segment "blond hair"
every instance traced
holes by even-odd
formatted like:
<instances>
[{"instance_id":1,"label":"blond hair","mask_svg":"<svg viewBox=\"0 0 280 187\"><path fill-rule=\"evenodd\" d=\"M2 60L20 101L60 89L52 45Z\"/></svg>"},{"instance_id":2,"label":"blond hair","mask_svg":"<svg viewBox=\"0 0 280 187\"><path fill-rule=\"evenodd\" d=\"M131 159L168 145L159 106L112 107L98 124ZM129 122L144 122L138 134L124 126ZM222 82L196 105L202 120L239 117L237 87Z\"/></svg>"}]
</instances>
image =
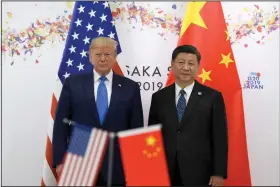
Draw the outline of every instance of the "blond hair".
<instances>
[{"instance_id":1,"label":"blond hair","mask_svg":"<svg viewBox=\"0 0 280 187\"><path fill-rule=\"evenodd\" d=\"M115 51L115 55L117 55L117 48L118 42L108 37L95 37L97 38L93 38L89 47L89 52L96 46L105 46L114 48Z\"/></svg>"}]
</instances>

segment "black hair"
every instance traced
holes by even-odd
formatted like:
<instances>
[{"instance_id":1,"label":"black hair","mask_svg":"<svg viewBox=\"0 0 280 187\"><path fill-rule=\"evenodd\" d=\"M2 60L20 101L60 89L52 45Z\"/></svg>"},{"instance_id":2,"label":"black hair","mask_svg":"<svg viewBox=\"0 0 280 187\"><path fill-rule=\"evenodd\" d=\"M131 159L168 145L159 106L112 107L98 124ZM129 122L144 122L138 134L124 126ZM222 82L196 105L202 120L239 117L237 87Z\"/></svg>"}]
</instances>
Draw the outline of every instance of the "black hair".
<instances>
[{"instance_id":1,"label":"black hair","mask_svg":"<svg viewBox=\"0 0 280 187\"><path fill-rule=\"evenodd\" d=\"M196 47L195 47L191 45L182 45L177 47L173 50L172 57L172 61L174 61L179 54L180 53L188 53L196 55L198 63L199 65L201 58L201 56L199 52Z\"/></svg>"}]
</instances>

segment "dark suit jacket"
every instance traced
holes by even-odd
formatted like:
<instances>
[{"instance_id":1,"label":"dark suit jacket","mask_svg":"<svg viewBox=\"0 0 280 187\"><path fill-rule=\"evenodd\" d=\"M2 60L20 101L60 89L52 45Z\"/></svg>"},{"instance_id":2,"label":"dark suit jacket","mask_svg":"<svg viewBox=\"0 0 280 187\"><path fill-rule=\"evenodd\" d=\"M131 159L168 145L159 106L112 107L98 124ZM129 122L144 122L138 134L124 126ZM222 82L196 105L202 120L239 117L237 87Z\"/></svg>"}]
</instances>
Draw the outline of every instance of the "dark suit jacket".
<instances>
[{"instance_id":1,"label":"dark suit jacket","mask_svg":"<svg viewBox=\"0 0 280 187\"><path fill-rule=\"evenodd\" d=\"M174 166L176 155L178 160L182 181L184 185L208 185L210 176L214 175L227 177L228 144L226 112L222 94L214 89L207 87L195 81L193 89L184 114L181 123L179 124L177 116L175 97L175 83L153 94L152 98L148 124L151 125L161 123L164 143L169 171L171 179L174 175Z\"/></svg>"},{"instance_id":2,"label":"dark suit jacket","mask_svg":"<svg viewBox=\"0 0 280 187\"><path fill-rule=\"evenodd\" d=\"M75 122L107 130L111 132L115 132L123 130L135 128L143 126L143 112L139 85L135 82L127 78L118 75L114 73L112 81L112 93L109 107L107 115L103 125L101 127L100 123L94 95L94 82L93 73L87 73L67 78L64 83L57 107L53 131L53 138L52 142L53 150L53 167L55 167L61 163L67 148L67 139L71 133L71 130L68 124L63 124L63 119L67 118ZM118 141L115 141L113 174L112 183L115 184L125 184L123 170ZM108 160L108 148L102 165L101 172L105 180L107 180Z\"/></svg>"}]
</instances>

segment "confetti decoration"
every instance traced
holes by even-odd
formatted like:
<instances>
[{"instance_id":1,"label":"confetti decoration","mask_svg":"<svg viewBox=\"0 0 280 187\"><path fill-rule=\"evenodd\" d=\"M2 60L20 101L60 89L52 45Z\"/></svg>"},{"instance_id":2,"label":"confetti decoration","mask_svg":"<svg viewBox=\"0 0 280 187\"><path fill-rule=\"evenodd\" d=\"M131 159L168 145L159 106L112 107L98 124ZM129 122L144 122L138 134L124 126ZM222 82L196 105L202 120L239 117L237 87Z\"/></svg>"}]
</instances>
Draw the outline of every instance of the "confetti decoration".
<instances>
[{"instance_id":1,"label":"confetti decoration","mask_svg":"<svg viewBox=\"0 0 280 187\"><path fill-rule=\"evenodd\" d=\"M73 8L73 1L67 1L67 3L66 3L68 8L71 9Z\"/></svg>"},{"instance_id":2,"label":"confetti decoration","mask_svg":"<svg viewBox=\"0 0 280 187\"><path fill-rule=\"evenodd\" d=\"M54 44L64 42L68 32L70 23L72 18L71 14L64 13L63 15L59 16L54 20L52 20L49 18L43 20L37 19L33 22L26 28L18 30L9 27L2 29L2 34L3 38L2 43L2 55L8 54L11 57L22 55L22 54L27 55L32 55L34 50L39 48L48 43Z\"/></svg>"},{"instance_id":3,"label":"confetti decoration","mask_svg":"<svg viewBox=\"0 0 280 187\"><path fill-rule=\"evenodd\" d=\"M7 12L7 14L8 18L12 18L12 13L11 12Z\"/></svg>"},{"instance_id":4,"label":"confetti decoration","mask_svg":"<svg viewBox=\"0 0 280 187\"><path fill-rule=\"evenodd\" d=\"M271 12L267 12L265 13L263 9L258 5L254 5L251 12L247 7L243 9L244 13L248 16L248 18L245 23L240 24L232 22L232 20L229 15L227 16L225 21L227 22L228 30L232 32L230 32L230 38L231 44L238 43L244 38L249 38L256 42L256 44L264 45L266 41L266 38L269 42L268 38L270 33L278 29L279 29L279 12L275 6L273 8ZM244 47L248 47L247 43Z\"/></svg>"},{"instance_id":5,"label":"confetti decoration","mask_svg":"<svg viewBox=\"0 0 280 187\"><path fill-rule=\"evenodd\" d=\"M1 30L3 40L1 44L2 48L2 55L6 55L13 57L23 55L23 60L27 55L32 56L35 50L43 47L47 44L51 44L64 43L67 35L72 17L72 11L68 10L72 8L74 2L67 0L65 10L54 19L47 18L43 19L35 19L28 27L17 30L6 25L5 24ZM161 8L157 7L156 8L152 7L148 4L138 5L134 2L130 3L116 2L110 2L113 17L115 21L120 21L128 24L127 32L132 32L137 29L143 31L146 29L157 29L158 36L166 40L170 34L178 36L181 28L182 18L175 16L175 12L167 12ZM245 38L250 38L258 45L264 45L265 42L273 40L269 34L279 29L279 10L274 6L270 12L266 12L258 5L254 5L250 7L243 8L241 14L246 15L247 19L242 24L234 22L230 15L227 15L225 19L229 32L230 40L232 45L240 42ZM12 19L14 14L10 11L7 14L8 18ZM173 4L171 8L173 9L177 9L179 5ZM250 47L246 44L242 45L246 48ZM14 60L11 64L15 64ZM8 21L3 22L8 24Z\"/></svg>"},{"instance_id":6,"label":"confetti decoration","mask_svg":"<svg viewBox=\"0 0 280 187\"><path fill-rule=\"evenodd\" d=\"M162 30L157 34L165 39L168 34L172 34L179 35L180 30L182 21L182 18L177 17L175 16L171 13L166 12L161 8L158 7L154 8L149 5L150 4L142 5L138 5L134 2L132 3L127 3L123 5L123 3L118 4L118 6L114 4L111 8L113 17L115 20L119 20L125 23L131 24L133 29L134 29L138 28L138 24L140 24L140 26L139 30L150 29L161 28ZM172 9L176 9L178 5L174 4L173 3L172 8Z\"/></svg>"}]
</instances>

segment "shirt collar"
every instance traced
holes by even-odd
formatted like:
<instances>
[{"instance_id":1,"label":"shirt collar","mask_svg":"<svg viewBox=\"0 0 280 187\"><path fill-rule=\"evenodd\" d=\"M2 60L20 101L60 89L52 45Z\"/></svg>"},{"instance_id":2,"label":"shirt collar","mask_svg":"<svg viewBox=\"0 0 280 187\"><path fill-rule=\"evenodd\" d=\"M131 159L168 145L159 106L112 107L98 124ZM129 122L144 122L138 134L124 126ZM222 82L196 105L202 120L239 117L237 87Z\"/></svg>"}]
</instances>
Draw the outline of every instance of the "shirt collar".
<instances>
[{"instance_id":1,"label":"shirt collar","mask_svg":"<svg viewBox=\"0 0 280 187\"><path fill-rule=\"evenodd\" d=\"M93 69L94 81L94 82L98 82L100 77L102 76L94 70L96 69ZM110 72L104 77L106 77L108 81L112 82L113 75L113 71L111 69Z\"/></svg>"},{"instance_id":2,"label":"shirt collar","mask_svg":"<svg viewBox=\"0 0 280 187\"><path fill-rule=\"evenodd\" d=\"M190 95L193 89L195 81L192 81L194 82L190 85L185 87L184 90L187 94L187 96L191 96ZM180 98L180 91L183 89L175 82L175 83L176 96L179 96Z\"/></svg>"}]
</instances>

